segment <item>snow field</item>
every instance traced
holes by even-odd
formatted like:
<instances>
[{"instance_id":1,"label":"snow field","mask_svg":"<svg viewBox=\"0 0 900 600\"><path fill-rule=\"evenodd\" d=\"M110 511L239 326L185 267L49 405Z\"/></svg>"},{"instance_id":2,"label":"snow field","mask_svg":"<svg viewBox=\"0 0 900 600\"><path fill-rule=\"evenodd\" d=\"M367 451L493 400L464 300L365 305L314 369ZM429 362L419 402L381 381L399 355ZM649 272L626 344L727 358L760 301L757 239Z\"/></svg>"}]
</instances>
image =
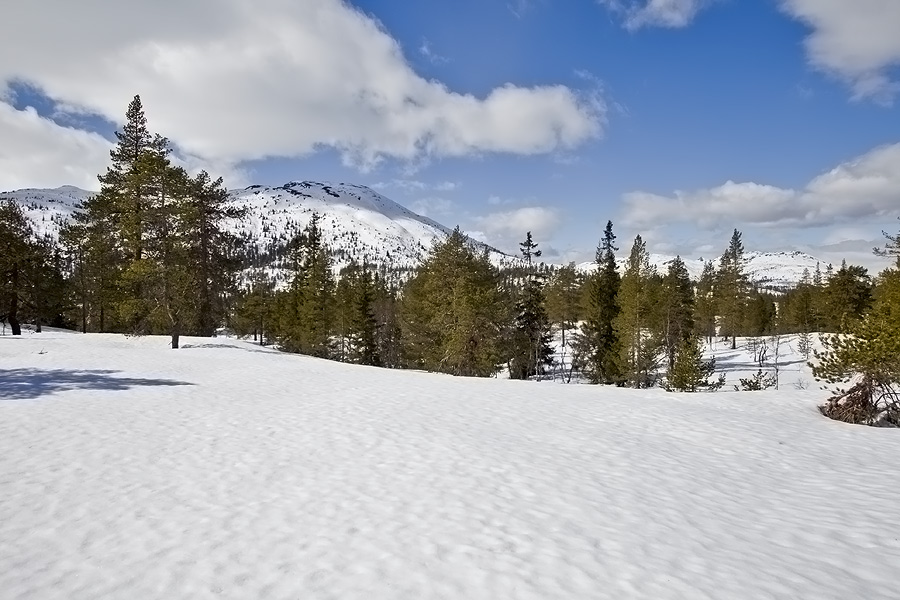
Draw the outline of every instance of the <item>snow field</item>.
<instances>
[{"instance_id":1,"label":"snow field","mask_svg":"<svg viewBox=\"0 0 900 600\"><path fill-rule=\"evenodd\" d=\"M897 598L900 561L900 437L897 432L835 423L818 415L819 390L681 395L590 386L471 379L352 366L278 353L233 340L186 338L182 350L171 351L165 339L50 332L0 340L0 597L5 599L60 598L530 598L811 598Z\"/></svg>"}]
</instances>

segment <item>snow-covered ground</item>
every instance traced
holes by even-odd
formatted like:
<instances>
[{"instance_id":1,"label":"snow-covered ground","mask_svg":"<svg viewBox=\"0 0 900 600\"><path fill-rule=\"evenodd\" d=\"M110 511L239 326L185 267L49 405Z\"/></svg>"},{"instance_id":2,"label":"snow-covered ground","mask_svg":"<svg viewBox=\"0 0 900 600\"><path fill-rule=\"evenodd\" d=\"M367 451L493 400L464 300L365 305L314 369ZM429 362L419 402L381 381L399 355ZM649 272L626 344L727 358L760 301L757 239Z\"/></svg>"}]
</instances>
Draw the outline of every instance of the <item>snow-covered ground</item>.
<instances>
[{"instance_id":1,"label":"snow-covered ground","mask_svg":"<svg viewBox=\"0 0 900 600\"><path fill-rule=\"evenodd\" d=\"M900 566L900 438L897 431L848 425L821 418L816 408L824 393L785 386L779 392L686 394L491 379L481 380L352 366L270 351L236 340L187 338L181 350L169 350L166 339L48 332L0 339L0 595L3 599L190 598L540 599L707 598L896 599Z\"/></svg>"}]
</instances>

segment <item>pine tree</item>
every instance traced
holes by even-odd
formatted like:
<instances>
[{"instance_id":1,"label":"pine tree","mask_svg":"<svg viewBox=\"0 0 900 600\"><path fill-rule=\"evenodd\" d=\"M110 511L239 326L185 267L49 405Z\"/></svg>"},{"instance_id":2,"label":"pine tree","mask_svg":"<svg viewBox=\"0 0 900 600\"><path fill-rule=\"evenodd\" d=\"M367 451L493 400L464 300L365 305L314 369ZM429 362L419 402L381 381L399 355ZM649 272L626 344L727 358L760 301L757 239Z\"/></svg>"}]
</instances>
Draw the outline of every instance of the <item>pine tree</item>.
<instances>
[{"instance_id":1,"label":"pine tree","mask_svg":"<svg viewBox=\"0 0 900 600\"><path fill-rule=\"evenodd\" d=\"M335 286L330 256L324 245L319 224L321 217L317 214L313 214L309 223L302 233L294 238L292 256L292 278L290 288L280 310L281 322L280 342L284 349L323 358L331 357L330 339L333 325L333 298Z\"/></svg>"},{"instance_id":2,"label":"pine tree","mask_svg":"<svg viewBox=\"0 0 900 600\"><path fill-rule=\"evenodd\" d=\"M672 367L669 370L664 386L668 391L695 392L704 389L714 391L724 385L724 374L718 379L713 381L709 379L715 371L716 363L715 358L704 359L701 337L692 335L680 342Z\"/></svg>"},{"instance_id":3,"label":"pine tree","mask_svg":"<svg viewBox=\"0 0 900 600\"><path fill-rule=\"evenodd\" d=\"M622 381L618 358L619 348L619 339L614 323L619 314L617 298L621 282L616 263L615 252L619 249L614 245L616 237L613 233L613 224L609 220L596 254L597 271L587 281L586 319L576 343L576 350L585 372L592 383L618 384Z\"/></svg>"},{"instance_id":4,"label":"pine tree","mask_svg":"<svg viewBox=\"0 0 900 600\"><path fill-rule=\"evenodd\" d=\"M230 204L227 191L224 187L222 178L213 181L206 171L202 171L189 182L190 193L183 208L184 212L182 216L186 233L190 242L188 253L194 271L196 302L196 321L191 328L199 336L213 336L216 330L226 320L228 299L236 290L236 274L240 268L241 241L226 229L226 222L240 219L247 212Z\"/></svg>"},{"instance_id":5,"label":"pine tree","mask_svg":"<svg viewBox=\"0 0 900 600\"><path fill-rule=\"evenodd\" d=\"M28 220L19 205L10 200L0 202L0 303L0 310L9 323L14 336L22 335L19 317L20 310L26 302L33 300L33 285L36 265L44 259L41 255L41 250L36 241L34 233Z\"/></svg>"},{"instance_id":6,"label":"pine tree","mask_svg":"<svg viewBox=\"0 0 900 600\"><path fill-rule=\"evenodd\" d=\"M546 310L546 301L544 293L544 276L536 271L532 259L542 256L529 231L524 242L520 244L522 256L526 263L526 279L516 304L517 312L510 364L510 377L516 379L525 379L542 374L546 366L552 364L552 353L549 317Z\"/></svg>"},{"instance_id":7,"label":"pine tree","mask_svg":"<svg viewBox=\"0 0 900 600\"><path fill-rule=\"evenodd\" d=\"M706 338L709 345L716 333L716 325L717 305L715 291L716 276L714 264L710 261L706 261L700 278L697 285L694 319L696 332L701 336Z\"/></svg>"},{"instance_id":8,"label":"pine tree","mask_svg":"<svg viewBox=\"0 0 900 600\"><path fill-rule=\"evenodd\" d=\"M861 318L871 305L872 301L872 283L867 271L863 266L849 265L843 260L841 267L828 278L823 292L827 308L826 323L829 331L843 332L852 329L853 323Z\"/></svg>"},{"instance_id":9,"label":"pine tree","mask_svg":"<svg viewBox=\"0 0 900 600\"><path fill-rule=\"evenodd\" d=\"M832 418L853 423L900 426L900 327L900 269L888 269L879 276L878 292L872 310L862 318L847 323L848 329L844 335L829 335L822 338L823 350L814 352L814 359L810 365L817 380L837 386L832 396L822 408L823 413Z\"/></svg>"},{"instance_id":10,"label":"pine tree","mask_svg":"<svg viewBox=\"0 0 900 600\"><path fill-rule=\"evenodd\" d=\"M401 310L402 337L407 366L464 376L493 376L505 358L502 339L512 320L511 304L500 286L500 274L484 254L476 254L457 227L446 239L436 243L403 290Z\"/></svg>"},{"instance_id":11,"label":"pine tree","mask_svg":"<svg viewBox=\"0 0 900 600\"><path fill-rule=\"evenodd\" d=\"M560 362L564 365L572 359L568 355L572 340L569 332L575 329L584 312L581 300L582 292L582 279L579 275L573 263L556 269L553 273L546 288L547 312L551 325L555 326L560 335L560 343L561 353ZM567 369L565 374L568 381L571 376L571 370Z\"/></svg>"},{"instance_id":12,"label":"pine tree","mask_svg":"<svg viewBox=\"0 0 900 600\"><path fill-rule=\"evenodd\" d=\"M740 332L745 313L747 290L747 279L744 269L744 250L741 238L741 233L735 228L728 248L721 258L716 283L716 300L722 319L722 328L725 335L731 338L732 349L736 349L736 337Z\"/></svg>"},{"instance_id":13,"label":"pine tree","mask_svg":"<svg viewBox=\"0 0 900 600\"><path fill-rule=\"evenodd\" d=\"M669 263L667 272L662 281L659 306L661 331L658 337L664 341L668 370L674 367L676 355L683 342L693 337L694 329L694 297L693 288L688 271L679 255Z\"/></svg>"},{"instance_id":14,"label":"pine tree","mask_svg":"<svg viewBox=\"0 0 900 600\"><path fill-rule=\"evenodd\" d=\"M651 289L651 279L655 272L650 263L645 243L639 234L635 239L626 265L618 295L618 301L620 312L614 324L621 347L620 362L624 380L634 388L650 387L654 381L654 373L657 367L657 355L661 345L659 341L651 338L646 330L652 306Z\"/></svg>"}]
</instances>

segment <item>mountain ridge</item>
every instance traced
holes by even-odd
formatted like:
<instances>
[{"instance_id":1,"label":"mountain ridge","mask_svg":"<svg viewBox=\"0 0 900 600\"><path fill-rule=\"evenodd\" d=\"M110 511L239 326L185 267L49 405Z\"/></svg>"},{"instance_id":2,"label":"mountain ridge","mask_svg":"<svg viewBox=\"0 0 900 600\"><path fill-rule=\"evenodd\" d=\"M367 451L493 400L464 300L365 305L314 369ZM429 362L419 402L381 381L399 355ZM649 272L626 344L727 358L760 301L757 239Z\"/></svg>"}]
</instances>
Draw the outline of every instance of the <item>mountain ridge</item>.
<instances>
[{"instance_id":1,"label":"mountain ridge","mask_svg":"<svg viewBox=\"0 0 900 600\"><path fill-rule=\"evenodd\" d=\"M434 220L421 215L364 185L306 180L293 180L280 186L254 185L228 191L230 202L247 208L246 218L227 223L227 227L263 253L285 248L289 241L307 225L313 213L319 214L325 243L332 249L337 269L352 260L391 265L405 269L412 269L423 260L432 244L450 233L452 229ZM73 213L77 204L96 193L71 186L50 189L28 188L0 193L0 199L10 199L20 204L40 235L56 236L61 226ZM745 267L751 281L763 287L784 288L796 286L806 268L812 274L819 263L824 268L825 263L804 252L750 252L745 253ZM486 252L494 264L500 266L517 264L519 259L484 243L472 240L474 247ZM698 279L703 269L703 259L683 258L691 278ZM651 263L663 274L674 256L651 254ZM595 267L591 261L575 265L580 272L591 272ZM625 256L617 258L620 270L624 268Z\"/></svg>"}]
</instances>

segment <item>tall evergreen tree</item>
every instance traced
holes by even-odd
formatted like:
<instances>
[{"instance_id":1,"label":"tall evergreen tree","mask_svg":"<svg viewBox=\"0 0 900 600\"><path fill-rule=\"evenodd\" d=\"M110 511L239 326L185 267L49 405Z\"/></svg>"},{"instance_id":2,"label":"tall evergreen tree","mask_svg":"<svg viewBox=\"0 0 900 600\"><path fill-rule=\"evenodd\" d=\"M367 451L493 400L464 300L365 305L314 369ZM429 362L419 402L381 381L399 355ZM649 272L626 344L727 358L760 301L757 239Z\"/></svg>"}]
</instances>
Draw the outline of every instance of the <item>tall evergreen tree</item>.
<instances>
[{"instance_id":1,"label":"tall evergreen tree","mask_svg":"<svg viewBox=\"0 0 900 600\"><path fill-rule=\"evenodd\" d=\"M667 364L669 371L674 367L676 355L683 342L692 338L694 334L694 296L693 287L685 263L677 256L669 263L666 275L663 279L659 305L661 331L659 337L663 340L667 359Z\"/></svg>"},{"instance_id":2,"label":"tall evergreen tree","mask_svg":"<svg viewBox=\"0 0 900 600\"><path fill-rule=\"evenodd\" d=\"M710 261L705 261L702 273L697 285L694 318L695 328L698 335L706 338L708 344L712 344L712 340L716 333L716 326L717 306L715 290L716 282L716 274L714 264Z\"/></svg>"},{"instance_id":3,"label":"tall evergreen tree","mask_svg":"<svg viewBox=\"0 0 900 600\"><path fill-rule=\"evenodd\" d=\"M533 259L542 255L529 230L524 242L520 244L522 256L526 263L526 280L520 293L516 306L517 311L510 364L510 376L515 379L524 379L542 374L546 366L552 364L552 354L549 318L546 311L544 289L544 276L536 272Z\"/></svg>"},{"instance_id":4,"label":"tall evergreen tree","mask_svg":"<svg viewBox=\"0 0 900 600\"><path fill-rule=\"evenodd\" d=\"M331 355L330 339L333 325L333 297L335 286L330 255L325 247L319 222L321 217L314 213L309 223L302 233L295 238L291 260L293 273L289 291L281 311L281 343L285 350L326 358Z\"/></svg>"},{"instance_id":5,"label":"tall evergreen tree","mask_svg":"<svg viewBox=\"0 0 900 600\"><path fill-rule=\"evenodd\" d=\"M647 327L652 305L650 294L651 288L651 279L656 271L650 265L645 242L637 235L633 244L622 279L618 297L620 312L614 324L621 346L620 357L622 373L626 382L637 389L653 385L655 371L657 367L657 357L661 343L650 336Z\"/></svg>"},{"instance_id":6,"label":"tall evergreen tree","mask_svg":"<svg viewBox=\"0 0 900 600\"><path fill-rule=\"evenodd\" d=\"M586 320L582 326L582 331L576 343L576 348L585 372L592 383L618 384L622 381L618 358L619 348L619 336L613 324L619 314L619 306L617 301L621 280L617 268L615 254L617 250L612 222L608 221L603 236L597 250L595 262L598 270L587 280Z\"/></svg>"},{"instance_id":7,"label":"tall evergreen tree","mask_svg":"<svg viewBox=\"0 0 900 600\"><path fill-rule=\"evenodd\" d=\"M493 376L505 358L501 340L512 319L509 301L500 286L500 275L485 254L475 253L457 227L445 240L438 242L404 287L401 308L402 337L408 366L463 376Z\"/></svg>"},{"instance_id":8,"label":"tall evergreen tree","mask_svg":"<svg viewBox=\"0 0 900 600\"><path fill-rule=\"evenodd\" d=\"M716 298L719 311L722 318L722 328L725 335L731 338L732 349L736 349L736 337L739 333L744 320L748 285L745 270L744 250L741 238L741 233L735 228L727 250L721 257L716 284Z\"/></svg>"},{"instance_id":9,"label":"tall evergreen tree","mask_svg":"<svg viewBox=\"0 0 900 600\"><path fill-rule=\"evenodd\" d=\"M849 265L843 260L841 267L828 278L823 292L827 309L826 320L829 331L843 332L852 329L852 324L861 318L871 305L872 301L872 282L867 270L863 266Z\"/></svg>"},{"instance_id":10,"label":"tall evergreen tree","mask_svg":"<svg viewBox=\"0 0 900 600\"><path fill-rule=\"evenodd\" d=\"M184 209L183 220L189 243L188 253L194 272L197 314L193 329L201 336L211 336L226 319L227 300L236 290L236 274L240 268L241 240L226 229L226 223L241 218L247 212L229 203L227 191L224 187L222 178L213 180L206 171L202 171L189 183L190 191Z\"/></svg>"},{"instance_id":11,"label":"tall evergreen tree","mask_svg":"<svg viewBox=\"0 0 900 600\"><path fill-rule=\"evenodd\" d=\"M44 248L38 244L30 223L19 205L10 200L0 202L0 310L0 314L9 322L13 336L21 335L20 311L27 302L35 303L35 282L41 264L48 258L43 255Z\"/></svg>"},{"instance_id":12,"label":"tall evergreen tree","mask_svg":"<svg viewBox=\"0 0 900 600\"><path fill-rule=\"evenodd\" d=\"M560 335L561 348L563 353L567 353L572 341L569 332L575 329L584 311L581 301L582 293L582 279L572 262L570 264L556 269L551 276L545 291L547 302L547 312L552 326L555 326ZM571 358L563 354L563 361Z\"/></svg>"}]
</instances>

